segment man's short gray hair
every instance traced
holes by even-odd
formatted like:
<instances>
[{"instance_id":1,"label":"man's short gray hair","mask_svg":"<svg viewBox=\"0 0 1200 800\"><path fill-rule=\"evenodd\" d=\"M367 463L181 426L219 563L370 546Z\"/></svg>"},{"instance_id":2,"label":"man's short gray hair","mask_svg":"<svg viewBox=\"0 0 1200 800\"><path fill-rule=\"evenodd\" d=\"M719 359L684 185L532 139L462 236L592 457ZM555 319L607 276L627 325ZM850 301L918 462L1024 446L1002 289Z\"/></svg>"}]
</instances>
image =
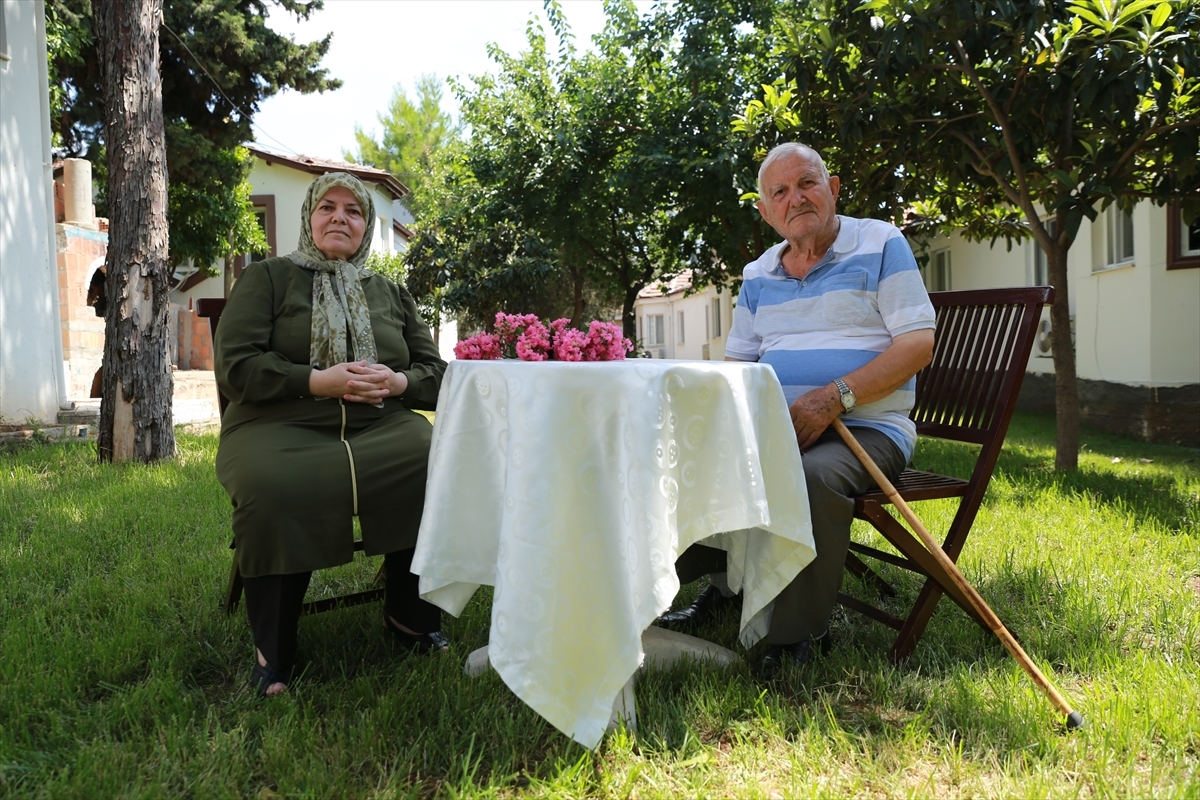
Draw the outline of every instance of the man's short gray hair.
<instances>
[{"instance_id":1,"label":"man's short gray hair","mask_svg":"<svg viewBox=\"0 0 1200 800\"><path fill-rule=\"evenodd\" d=\"M791 155L814 158L817 162L823 178L827 184L830 178L829 172L820 154L813 148L805 144L793 142L788 142L776 146L770 150L760 165L757 182L759 195L762 196L763 190L763 180L765 173L769 166L780 159Z\"/></svg>"}]
</instances>

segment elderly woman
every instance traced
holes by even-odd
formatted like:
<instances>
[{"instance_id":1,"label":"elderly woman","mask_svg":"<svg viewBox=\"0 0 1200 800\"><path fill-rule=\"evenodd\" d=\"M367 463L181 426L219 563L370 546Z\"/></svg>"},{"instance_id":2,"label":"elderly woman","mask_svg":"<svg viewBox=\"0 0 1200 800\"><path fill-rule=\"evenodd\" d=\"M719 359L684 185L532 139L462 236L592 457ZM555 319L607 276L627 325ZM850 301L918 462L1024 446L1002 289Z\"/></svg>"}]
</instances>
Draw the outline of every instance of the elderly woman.
<instances>
[{"instance_id":1,"label":"elderly woman","mask_svg":"<svg viewBox=\"0 0 1200 800\"><path fill-rule=\"evenodd\" d=\"M426 653L445 649L438 608L420 599L410 566L423 507L431 425L412 409L434 410L445 364L406 289L365 269L375 218L371 194L358 179L342 172L318 177L310 186L303 207L299 248L288 256L250 264L237 281L223 313L215 348L216 381L230 402L224 415L215 469L234 506L232 524L248 614L257 651L253 680L259 694L274 695L286 689L296 651L298 622L311 571L350 562L353 554L353 516L359 517L365 553L384 554L386 579L383 627L407 645Z\"/></svg>"}]
</instances>

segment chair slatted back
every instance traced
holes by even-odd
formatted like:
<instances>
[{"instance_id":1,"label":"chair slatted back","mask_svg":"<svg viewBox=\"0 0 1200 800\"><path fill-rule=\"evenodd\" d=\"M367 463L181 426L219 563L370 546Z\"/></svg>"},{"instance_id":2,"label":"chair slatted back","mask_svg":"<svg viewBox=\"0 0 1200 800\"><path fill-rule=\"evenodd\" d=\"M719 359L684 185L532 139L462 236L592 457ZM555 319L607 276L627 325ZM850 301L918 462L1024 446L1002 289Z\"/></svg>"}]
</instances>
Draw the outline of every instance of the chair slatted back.
<instances>
[{"instance_id":1,"label":"chair slatted back","mask_svg":"<svg viewBox=\"0 0 1200 800\"><path fill-rule=\"evenodd\" d=\"M1044 286L938 292L929 294L938 318L932 362L918 373L915 407L911 414L920 435L982 445L969 484L944 547L955 558L979 508L999 456L1016 403L1043 306L1053 298L1054 288Z\"/></svg>"},{"instance_id":2,"label":"chair slatted back","mask_svg":"<svg viewBox=\"0 0 1200 800\"><path fill-rule=\"evenodd\" d=\"M1009 289L934 292L930 296L938 318L932 362L917 374L916 401L911 415L919 435L985 445L1008 426L1034 338L1042 307L1054 293L1050 286ZM1021 370L1009 369L1015 361L1023 366Z\"/></svg>"}]
</instances>

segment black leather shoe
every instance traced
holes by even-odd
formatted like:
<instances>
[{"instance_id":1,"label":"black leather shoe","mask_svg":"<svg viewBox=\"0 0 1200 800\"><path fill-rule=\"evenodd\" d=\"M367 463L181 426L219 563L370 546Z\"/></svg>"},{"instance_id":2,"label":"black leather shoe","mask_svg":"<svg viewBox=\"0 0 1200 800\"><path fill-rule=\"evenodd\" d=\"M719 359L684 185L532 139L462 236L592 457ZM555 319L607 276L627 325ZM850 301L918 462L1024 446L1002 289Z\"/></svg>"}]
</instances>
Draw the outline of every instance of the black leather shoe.
<instances>
[{"instance_id":1,"label":"black leather shoe","mask_svg":"<svg viewBox=\"0 0 1200 800\"><path fill-rule=\"evenodd\" d=\"M390 633L401 643L416 650L419 654L427 654L441 652L447 650L450 644L450 639L440 631L434 631L423 634L409 633L401 629L385 614L384 619L384 628Z\"/></svg>"},{"instance_id":2,"label":"black leather shoe","mask_svg":"<svg viewBox=\"0 0 1200 800\"><path fill-rule=\"evenodd\" d=\"M675 630L693 627L703 622L710 620L719 609L738 601L740 595L725 597L714 585L709 584L700 592L689 606L675 611L668 612L659 617L655 622L657 626Z\"/></svg>"},{"instance_id":3,"label":"black leather shoe","mask_svg":"<svg viewBox=\"0 0 1200 800\"><path fill-rule=\"evenodd\" d=\"M753 667L752 672L756 678L766 681L774 680L779 674L786 664L801 666L809 663L817 657L818 653L825 655L831 650L831 639L827 632L819 637L805 640L792 644L784 645L773 644L768 646L767 651Z\"/></svg>"}]
</instances>

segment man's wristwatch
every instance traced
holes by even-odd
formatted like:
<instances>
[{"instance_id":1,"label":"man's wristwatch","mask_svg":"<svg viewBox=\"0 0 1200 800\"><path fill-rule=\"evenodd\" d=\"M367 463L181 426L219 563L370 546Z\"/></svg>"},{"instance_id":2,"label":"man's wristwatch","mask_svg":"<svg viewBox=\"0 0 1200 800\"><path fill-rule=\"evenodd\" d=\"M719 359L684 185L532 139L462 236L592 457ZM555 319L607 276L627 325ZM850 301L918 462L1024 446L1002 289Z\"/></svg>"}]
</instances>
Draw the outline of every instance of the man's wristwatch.
<instances>
[{"instance_id":1,"label":"man's wristwatch","mask_svg":"<svg viewBox=\"0 0 1200 800\"><path fill-rule=\"evenodd\" d=\"M854 393L843 380L839 378L833 381L840 394L840 400L845 413L850 413L855 409L857 402L856 397Z\"/></svg>"}]
</instances>

